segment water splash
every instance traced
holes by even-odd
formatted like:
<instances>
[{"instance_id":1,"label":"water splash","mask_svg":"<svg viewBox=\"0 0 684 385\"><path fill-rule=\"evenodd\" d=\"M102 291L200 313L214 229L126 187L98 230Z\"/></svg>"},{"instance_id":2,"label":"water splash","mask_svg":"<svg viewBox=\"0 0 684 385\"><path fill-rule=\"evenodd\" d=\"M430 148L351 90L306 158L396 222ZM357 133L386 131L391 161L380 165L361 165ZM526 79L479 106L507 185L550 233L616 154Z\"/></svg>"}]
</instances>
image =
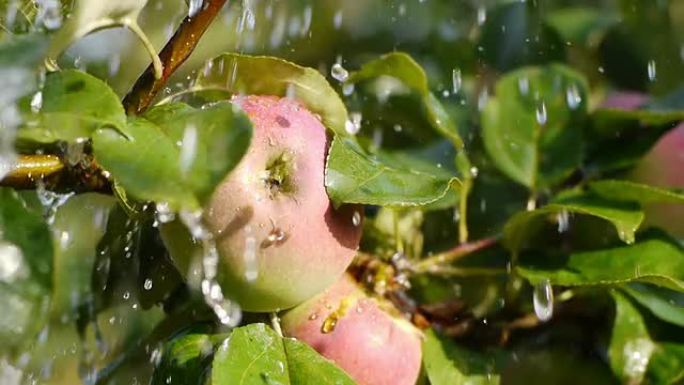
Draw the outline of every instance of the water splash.
<instances>
[{"instance_id":1,"label":"water splash","mask_svg":"<svg viewBox=\"0 0 684 385\"><path fill-rule=\"evenodd\" d=\"M62 24L61 4L59 0L35 0L37 7L37 12L34 24L38 26L42 25L49 30L54 30L59 28Z\"/></svg>"},{"instance_id":2,"label":"water splash","mask_svg":"<svg viewBox=\"0 0 684 385\"><path fill-rule=\"evenodd\" d=\"M192 18L193 17L201 10L204 4L204 0L189 0L188 3L188 17Z\"/></svg>"},{"instance_id":3,"label":"water splash","mask_svg":"<svg viewBox=\"0 0 684 385\"><path fill-rule=\"evenodd\" d=\"M654 343L650 340L646 338L637 338L639 339L630 340L624 345L622 355L623 353L624 362L623 373L631 379L641 380L646 372L652 354L655 349Z\"/></svg>"},{"instance_id":4,"label":"water splash","mask_svg":"<svg viewBox=\"0 0 684 385\"><path fill-rule=\"evenodd\" d=\"M212 309L221 323L231 328L238 325L242 317L242 312L238 305L224 297L222 290L217 280L217 273L219 261L219 255L216 244L210 231L206 228L202 222L202 211L180 211L179 216L184 225L187 227L191 234L200 244L202 248L201 264L202 266L202 279L200 285L201 291L206 302Z\"/></svg>"},{"instance_id":5,"label":"water splash","mask_svg":"<svg viewBox=\"0 0 684 385\"><path fill-rule=\"evenodd\" d=\"M331 75L332 77L340 82L345 82L348 78L349 74L347 70L340 64L342 63L337 62L332 65L331 70Z\"/></svg>"},{"instance_id":6,"label":"water splash","mask_svg":"<svg viewBox=\"0 0 684 385\"><path fill-rule=\"evenodd\" d=\"M550 280L546 279L535 285L533 292L533 305L535 313L538 319L543 322L547 322L552 318L553 314L554 301L553 290Z\"/></svg>"}]
</instances>

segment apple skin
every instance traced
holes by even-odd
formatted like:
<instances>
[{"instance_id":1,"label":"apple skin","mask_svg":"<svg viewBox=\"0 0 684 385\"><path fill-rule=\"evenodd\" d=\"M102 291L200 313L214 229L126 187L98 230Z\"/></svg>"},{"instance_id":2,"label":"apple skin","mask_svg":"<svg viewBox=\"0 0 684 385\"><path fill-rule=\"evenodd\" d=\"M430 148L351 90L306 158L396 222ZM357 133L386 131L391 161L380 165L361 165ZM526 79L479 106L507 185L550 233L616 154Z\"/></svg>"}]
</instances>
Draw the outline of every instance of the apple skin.
<instances>
[{"instance_id":1,"label":"apple skin","mask_svg":"<svg viewBox=\"0 0 684 385\"><path fill-rule=\"evenodd\" d=\"M215 238L220 257L218 280L226 296L238 302L245 311L268 312L290 308L318 294L340 277L351 262L358 248L362 231L362 207L345 205L335 210L327 195L324 184L325 165L329 141L324 127L318 118L295 100L270 96L237 96L232 101L243 109L253 123L254 131L250 148L238 165L217 187L205 209L205 222Z\"/></svg>"},{"instance_id":2,"label":"apple skin","mask_svg":"<svg viewBox=\"0 0 684 385\"><path fill-rule=\"evenodd\" d=\"M635 181L666 188L675 188L684 189L684 122L680 124L663 135L641 160L635 169L633 177ZM666 229L670 234L684 240L684 205L669 203L657 203L646 205L646 223Z\"/></svg>"},{"instance_id":3,"label":"apple skin","mask_svg":"<svg viewBox=\"0 0 684 385\"><path fill-rule=\"evenodd\" d=\"M325 357L331 360L344 370L360 385L415 385L421 369L422 343L422 333L405 319L391 315L391 312L398 312L391 303L368 297L351 276L345 274L335 284L319 295L285 313L281 319L281 325L285 335L304 341ZM335 326L327 334L323 332L324 327L329 326L331 320L336 320Z\"/></svg>"}]
</instances>

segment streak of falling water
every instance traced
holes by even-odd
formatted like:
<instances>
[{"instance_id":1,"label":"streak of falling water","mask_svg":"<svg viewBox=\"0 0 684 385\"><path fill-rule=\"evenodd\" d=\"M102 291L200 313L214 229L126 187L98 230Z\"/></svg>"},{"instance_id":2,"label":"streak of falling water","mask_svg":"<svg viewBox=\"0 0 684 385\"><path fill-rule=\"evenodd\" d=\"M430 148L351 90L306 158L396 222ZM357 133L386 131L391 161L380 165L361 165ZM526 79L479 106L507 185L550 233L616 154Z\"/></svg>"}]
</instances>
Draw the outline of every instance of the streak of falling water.
<instances>
[{"instance_id":1,"label":"streak of falling water","mask_svg":"<svg viewBox=\"0 0 684 385\"><path fill-rule=\"evenodd\" d=\"M462 74L460 69L456 68L455 67L452 71L452 89L454 94L457 94L460 90L462 86Z\"/></svg>"},{"instance_id":2,"label":"streak of falling water","mask_svg":"<svg viewBox=\"0 0 684 385\"><path fill-rule=\"evenodd\" d=\"M545 279L535 286L533 292L533 305L535 313L538 319L543 322L549 321L553 315L554 299L552 286L549 280Z\"/></svg>"},{"instance_id":3,"label":"streak of falling water","mask_svg":"<svg viewBox=\"0 0 684 385\"><path fill-rule=\"evenodd\" d=\"M537 108L536 113L536 119L538 123L542 126L546 125L548 118L547 111L545 103L542 102L540 106Z\"/></svg>"},{"instance_id":4,"label":"streak of falling water","mask_svg":"<svg viewBox=\"0 0 684 385\"><path fill-rule=\"evenodd\" d=\"M201 244L202 250L202 272L203 274L200 286L205 301L212 309L222 324L232 328L238 325L242 317L241 308L236 304L224 297L222 290L216 279L219 260L219 255L216 244L210 231L206 228L202 222L202 215L201 211L195 212L181 211L179 215L181 220L188 229L194 238Z\"/></svg>"},{"instance_id":5,"label":"streak of falling water","mask_svg":"<svg viewBox=\"0 0 684 385\"><path fill-rule=\"evenodd\" d=\"M245 244L243 253L244 271L244 278L249 282L253 282L258 278L259 270L257 255L257 245L256 238L251 235L251 227L244 228L247 235L245 240Z\"/></svg>"},{"instance_id":6,"label":"streak of falling water","mask_svg":"<svg viewBox=\"0 0 684 385\"><path fill-rule=\"evenodd\" d=\"M567 231L569 227L569 212L566 210L562 210L557 214L558 232L559 233L563 233Z\"/></svg>"},{"instance_id":7,"label":"streak of falling water","mask_svg":"<svg viewBox=\"0 0 684 385\"><path fill-rule=\"evenodd\" d=\"M575 110L581 104L582 100L579 90L576 84L573 84L567 88L566 93L566 102L568 106L571 110Z\"/></svg>"},{"instance_id":8,"label":"streak of falling water","mask_svg":"<svg viewBox=\"0 0 684 385\"><path fill-rule=\"evenodd\" d=\"M181 143L179 158L179 168L182 176L186 176L190 172L193 165L194 164L197 151L198 137L197 128L192 124L190 124L185 127Z\"/></svg>"},{"instance_id":9,"label":"streak of falling water","mask_svg":"<svg viewBox=\"0 0 684 385\"><path fill-rule=\"evenodd\" d=\"M656 69L656 64L655 60L649 60L647 66L647 71L648 79L651 81L655 81L656 79L657 74Z\"/></svg>"},{"instance_id":10,"label":"streak of falling water","mask_svg":"<svg viewBox=\"0 0 684 385\"><path fill-rule=\"evenodd\" d=\"M188 3L188 17L193 17L200 11L204 4L204 0L189 0Z\"/></svg>"}]
</instances>

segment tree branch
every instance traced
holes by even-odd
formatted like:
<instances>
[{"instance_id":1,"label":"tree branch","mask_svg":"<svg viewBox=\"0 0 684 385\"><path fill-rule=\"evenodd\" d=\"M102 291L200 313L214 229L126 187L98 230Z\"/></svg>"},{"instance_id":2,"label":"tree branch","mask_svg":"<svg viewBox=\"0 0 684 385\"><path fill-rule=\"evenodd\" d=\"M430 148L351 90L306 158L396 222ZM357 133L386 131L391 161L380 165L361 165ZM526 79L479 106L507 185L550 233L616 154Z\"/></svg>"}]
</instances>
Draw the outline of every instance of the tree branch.
<instances>
[{"instance_id":1,"label":"tree branch","mask_svg":"<svg viewBox=\"0 0 684 385\"><path fill-rule=\"evenodd\" d=\"M194 16L187 16L170 40L165 46L159 55L163 65L163 70L161 78L157 79L155 75L154 65L150 64L134 85L132 89L124 99L123 103L128 114L139 114L145 111L151 104L157 94L165 85L170 77L183 63L188 58L207 29L227 0L204 0L204 4L201 10Z\"/></svg>"},{"instance_id":2,"label":"tree branch","mask_svg":"<svg viewBox=\"0 0 684 385\"><path fill-rule=\"evenodd\" d=\"M423 273L430 272L436 269L438 270L440 266L448 265L461 258L481 250L494 246L499 241L498 237L492 237L461 244L456 247L420 261L411 266L411 271L415 273Z\"/></svg>"}]
</instances>

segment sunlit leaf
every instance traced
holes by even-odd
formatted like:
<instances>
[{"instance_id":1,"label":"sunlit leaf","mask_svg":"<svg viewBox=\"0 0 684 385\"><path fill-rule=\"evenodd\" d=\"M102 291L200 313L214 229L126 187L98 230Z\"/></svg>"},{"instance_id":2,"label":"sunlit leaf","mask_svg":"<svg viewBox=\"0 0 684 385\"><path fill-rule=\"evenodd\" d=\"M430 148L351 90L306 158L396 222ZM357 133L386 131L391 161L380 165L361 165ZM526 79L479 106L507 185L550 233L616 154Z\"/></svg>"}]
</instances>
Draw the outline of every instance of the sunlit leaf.
<instances>
[{"instance_id":1,"label":"sunlit leaf","mask_svg":"<svg viewBox=\"0 0 684 385\"><path fill-rule=\"evenodd\" d=\"M496 371L494 359L482 355L458 346L450 340L440 336L430 329L425 334L425 339L423 343L423 363L431 385L495 385L500 383L500 376Z\"/></svg>"},{"instance_id":2,"label":"sunlit leaf","mask_svg":"<svg viewBox=\"0 0 684 385\"><path fill-rule=\"evenodd\" d=\"M589 188L597 194L608 199L638 202L642 204L653 203L679 203L684 204L684 192L666 189L654 186L642 184L624 180L600 180L589 184Z\"/></svg>"},{"instance_id":3,"label":"sunlit leaf","mask_svg":"<svg viewBox=\"0 0 684 385\"><path fill-rule=\"evenodd\" d=\"M148 0L127 0L105 1L75 0L70 17L66 19L64 24L53 37L48 52L47 65L52 69L56 69L55 59L73 43L87 34L104 28L121 27L127 27L141 40L153 61L157 76L161 76L162 65L154 47L139 26L137 22L138 17Z\"/></svg>"},{"instance_id":4,"label":"sunlit leaf","mask_svg":"<svg viewBox=\"0 0 684 385\"><path fill-rule=\"evenodd\" d=\"M334 139L329 150L326 173L326 188L329 196L336 204L349 203L357 203L392 206L415 206L424 205L435 202L445 197L450 189L459 187L460 183L457 178L445 179L441 172L430 173L423 170L409 168L399 162L385 163L381 159L368 154L354 141L338 137ZM396 153L392 156L401 157L401 153Z\"/></svg>"},{"instance_id":5,"label":"sunlit leaf","mask_svg":"<svg viewBox=\"0 0 684 385\"><path fill-rule=\"evenodd\" d=\"M286 96L300 100L310 110L320 116L323 124L337 135L342 136L349 136L344 128L348 118L346 108L337 94L327 81L324 76L314 69L301 66L276 57L242 55L235 53L225 53L209 61L200 73L192 90L198 91L207 90L217 90L232 94L246 94Z\"/></svg>"},{"instance_id":6,"label":"sunlit leaf","mask_svg":"<svg viewBox=\"0 0 684 385\"><path fill-rule=\"evenodd\" d=\"M684 326L684 305L681 300L684 300L680 293L673 292L669 290L647 285L634 284L623 287L622 290L641 305L651 311L656 317L679 326Z\"/></svg>"},{"instance_id":7,"label":"sunlit leaf","mask_svg":"<svg viewBox=\"0 0 684 385\"><path fill-rule=\"evenodd\" d=\"M41 142L52 142L60 140L72 141L78 138L89 138L97 128L110 127L121 131L126 124L126 115L118 97L110 87L101 80L84 72L73 70L64 70L47 75L46 81L42 91L42 105L39 116L38 127L22 129L19 133L20 137Z\"/></svg>"},{"instance_id":8,"label":"sunlit leaf","mask_svg":"<svg viewBox=\"0 0 684 385\"><path fill-rule=\"evenodd\" d=\"M363 65L358 71L351 73L347 81L349 83L354 83L385 76L393 77L399 80L412 90L420 95L430 123L434 129L447 138L459 149L463 149L463 142L453 120L446 111L441 103L432 93L429 88L427 75L421 66L406 53L394 52L382 56Z\"/></svg>"},{"instance_id":9,"label":"sunlit leaf","mask_svg":"<svg viewBox=\"0 0 684 385\"><path fill-rule=\"evenodd\" d=\"M548 279L553 285L575 286L615 285L630 282L644 282L679 291L684 291L684 249L676 242L660 232L653 232L633 245L606 249L571 253L568 257L528 256L523 259L518 269L519 273L532 283L536 284Z\"/></svg>"},{"instance_id":10,"label":"sunlit leaf","mask_svg":"<svg viewBox=\"0 0 684 385\"><path fill-rule=\"evenodd\" d=\"M558 215L566 215L570 213L592 216L606 220L614 226L620 239L628 243L633 243L635 233L644 219L644 215L637 205L629 202L617 202L587 194L569 194L568 196L558 199L543 207L535 210L519 212L509 219L504 228L504 243L510 250L517 251L525 247L527 240L536 234L545 224L558 222Z\"/></svg>"},{"instance_id":11,"label":"sunlit leaf","mask_svg":"<svg viewBox=\"0 0 684 385\"><path fill-rule=\"evenodd\" d=\"M274 331L263 324L252 324L235 329L218 350L215 355L212 368L212 385L227 385L237 383L247 385L279 384L286 385L309 385L328 384L353 385L354 383L345 373L329 361L319 355L312 349L301 342L291 339L279 337Z\"/></svg>"},{"instance_id":12,"label":"sunlit leaf","mask_svg":"<svg viewBox=\"0 0 684 385\"><path fill-rule=\"evenodd\" d=\"M495 97L491 98L481 114L483 139L487 153L497 167L509 177L533 190L544 187L552 186L567 177L581 162L584 148L581 124L587 110L588 84L580 73L562 65L555 64L544 67L528 67L507 74L497 83Z\"/></svg>"},{"instance_id":13,"label":"sunlit leaf","mask_svg":"<svg viewBox=\"0 0 684 385\"><path fill-rule=\"evenodd\" d=\"M640 383L646 372L649 361L656 347L649 334L642 316L637 309L625 296L614 290L611 294L615 302L615 316L610 343L608 350L609 360L614 373L625 383Z\"/></svg>"},{"instance_id":14,"label":"sunlit leaf","mask_svg":"<svg viewBox=\"0 0 684 385\"><path fill-rule=\"evenodd\" d=\"M161 361L159 366L155 369L153 377L150 385L185 384L183 385L201 385L205 384L208 368L211 362L213 355L215 342L213 336L205 334L196 334L194 333L181 336L173 339L165 344L161 354Z\"/></svg>"}]
</instances>

